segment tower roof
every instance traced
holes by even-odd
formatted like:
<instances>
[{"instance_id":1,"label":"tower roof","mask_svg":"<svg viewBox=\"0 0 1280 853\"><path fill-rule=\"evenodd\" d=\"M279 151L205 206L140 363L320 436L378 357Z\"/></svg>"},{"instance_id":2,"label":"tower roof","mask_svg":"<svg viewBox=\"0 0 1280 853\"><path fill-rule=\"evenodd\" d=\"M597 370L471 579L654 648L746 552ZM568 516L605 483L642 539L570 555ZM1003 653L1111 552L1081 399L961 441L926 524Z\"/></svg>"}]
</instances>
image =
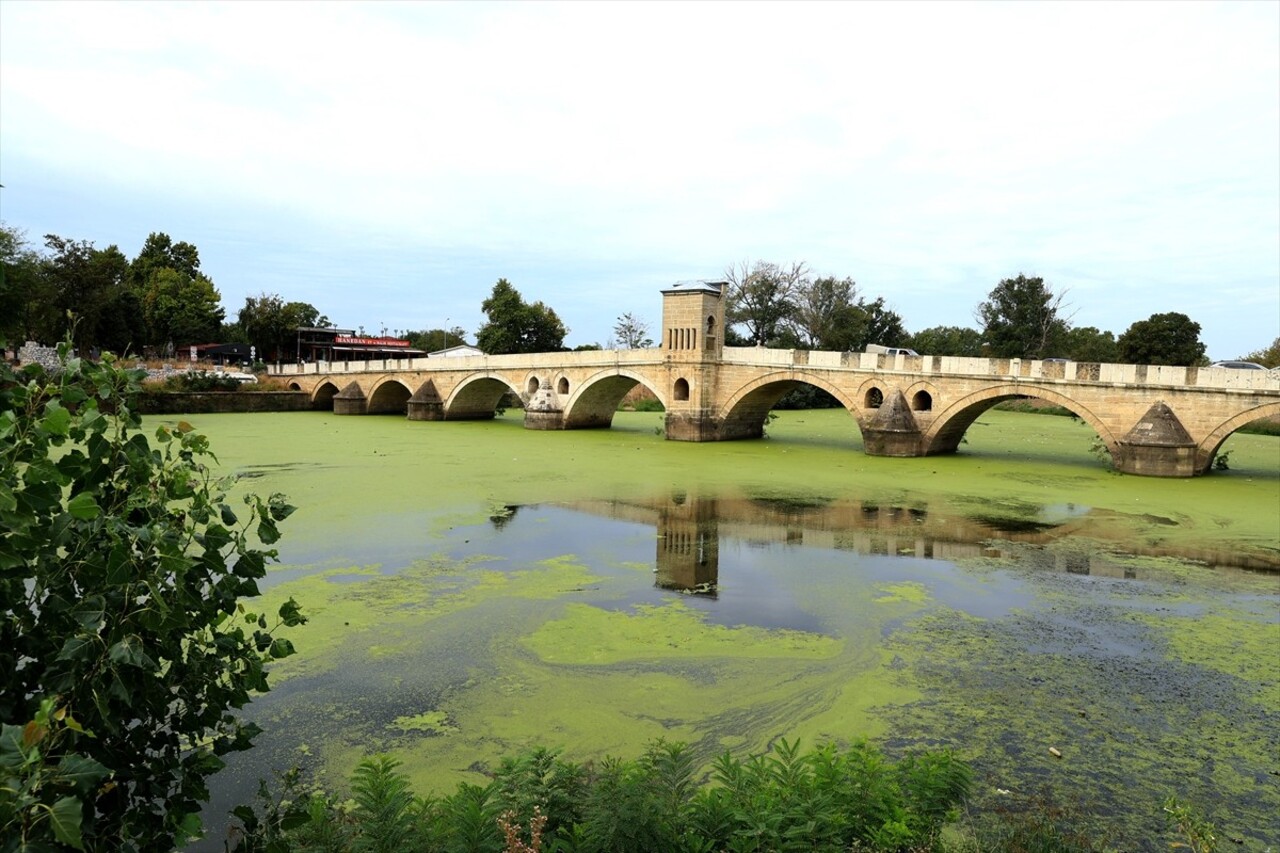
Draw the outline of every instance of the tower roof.
<instances>
[{"instance_id":1,"label":"tower roof","mask_svg":"<svg viewBox=\"0 0 1280 853\"><path fill-rule=\"evenodd\" d=\"M708 280L689 280L677 282L666 288L661 289L663 294L686 293L700 293L713 294L718 296L723 294L728 284L726 281Z\"/></svg>"}]
</instances>

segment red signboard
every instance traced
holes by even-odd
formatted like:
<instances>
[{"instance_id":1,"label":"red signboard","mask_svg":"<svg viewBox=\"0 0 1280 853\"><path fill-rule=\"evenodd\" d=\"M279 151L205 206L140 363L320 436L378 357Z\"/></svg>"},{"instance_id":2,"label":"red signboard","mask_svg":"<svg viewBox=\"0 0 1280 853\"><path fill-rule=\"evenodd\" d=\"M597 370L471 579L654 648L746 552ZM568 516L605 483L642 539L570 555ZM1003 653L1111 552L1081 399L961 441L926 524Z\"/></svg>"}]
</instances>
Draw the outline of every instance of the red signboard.
<instances>
[{"instance_id":1,"label":"red signboard","mask_svg":"<svg viewBox=\"0 0 1280 853\"><path fill-rule=\"evenodd\" d=\"M378 337L346 336L336 336L335 343L340 344L353 344L383 346L406 347L410 347L410 342L406 340L392 338Z\"/></svg>"}]
</instances>

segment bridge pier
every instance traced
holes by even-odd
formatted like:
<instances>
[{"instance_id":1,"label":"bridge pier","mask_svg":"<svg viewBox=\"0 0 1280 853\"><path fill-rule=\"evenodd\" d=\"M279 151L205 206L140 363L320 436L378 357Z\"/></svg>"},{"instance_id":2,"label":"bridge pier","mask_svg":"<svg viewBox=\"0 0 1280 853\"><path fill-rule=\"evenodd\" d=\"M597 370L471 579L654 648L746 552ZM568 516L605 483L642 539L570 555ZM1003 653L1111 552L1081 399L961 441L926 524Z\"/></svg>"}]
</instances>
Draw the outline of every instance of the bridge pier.
<instances>
[{"instance_id":1,"label":"bridge pier","mask_svg":"<svg viewBox=\"0 0 1280 853\"><path fill-rule=\"evenodd\" d=\"M1113 456L1113 466L1123 473L1164 477L1191 477L1205 472L1197 463L1198 452L1196 444L1175 413L1161 400L1153 405L1124 438L1118 441Z\"/></svg>"},{"instance_id":2,"label":"bridge pier","mask_svg":"<svg viewBox=\"0 0 1280 853\"><path fill-rule=\"evenodd\" d=\"M341 391L333 396L333 410L335 415L367 414L368 405L367 396L358 383L353 380Z\"/></svg>"},{"instance_id":3,"label":"bridge pier","mask_svg":"<svg viewBox=\"0 0 1280 853\"><path fill-rule=\"evenodd\" d=\"M685 412L676 412L668 411L665 417L665 436L667 440L679 441L702 442L761 437L763 433L762 425L754 434L745 434L724 435L723 426L712 414L703 411Z\"/></svg>"},{"instance_id":4,"label":"bridge pier","mask_svg":"<svg viewBox=\"0 0 1280 853\"><path fill-rule=\"evenodd\" d=\"M441 421L445 419L444 404L432 380L427 380L411 397L407 404L407 419L415 421Z\"/></svg>"},{"instance_id":5,"label":"bridge pier","mask_svg":"<svg viewBox=\"0 0 1280 853\"><path fill-rule=\"evenodd\" d=\"M897 389L891 397L878 409L871 422L861 427L865 455L895 457L916 457L925 455L923 435L911 411L901 390Z\"/></svg>"},{"instance_id":6,"label":"bridge pier","mask_svg":"<svg viewBox=\"0 0 1280 853\"><path fill-rule=\"evenodd\" d=\"M525 404L524 428L535 430L565 430L565 421L563 407L550 383L542 384Z\"/></svg>"}]
</instances>

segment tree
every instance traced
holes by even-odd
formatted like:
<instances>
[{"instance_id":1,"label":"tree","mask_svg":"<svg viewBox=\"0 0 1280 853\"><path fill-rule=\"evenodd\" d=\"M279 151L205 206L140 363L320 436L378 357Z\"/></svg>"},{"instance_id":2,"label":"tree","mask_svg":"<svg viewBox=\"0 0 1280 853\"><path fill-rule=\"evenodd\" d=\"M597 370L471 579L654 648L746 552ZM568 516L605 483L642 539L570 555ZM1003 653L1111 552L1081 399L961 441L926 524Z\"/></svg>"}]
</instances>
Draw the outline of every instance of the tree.
<instances>
[{"instance_id":1,"label":"tree","mask_svg":"<svg viewBox=\"0 0 1280 853\"><path fill-rule=\"evenodd\" d=\"M861 314L861 323L855 335L851 339L848 349L852 351L864 351L867 344L878 343L888 346L903 346L909 337L900 315L887 307L882 296L873 301L860 303L858 307Z\"/></svg>"},{"instance_id":2,"label":"tree","mask_svg":"<svg viewBox=\"0 0 1280 853\"><path fill-rule=\"evenodd\" d=\"M129 262L115 245L99 250L89 241L75 241L50 234L45 236L46 247L53 253L42 261L42 272L48 286L58 324L63 325L69 312L77 317L75 345L83 349L103 346L121 351L128 342L106 340L102 320L113 311L112 305L126 298ZM43 329L46 339L61 337L64 328Z\"/></svg>"},{"instance_id":3,"label":"tree","mask_svg":"<svg viewBox=\"0 0 1280 853\"><path fill-rule=\"evenodd\" d=\"M1268 348L1252 352L1240 357L1240 360L1253 361L1269 368L1280 366L1280 337L1277 337Z\"/></svg>"},{"instance_id":4,"label":"tree","mask_svg":"<svg viewBox=\"0 0 1280 853\"><path fill-rule=\"evenodd\" d=\"M154 232L149 235L137 257L130 263L128 277L132 291L141 305L146 325L146 343L156 347L211 341L218 338L225 312L221 305L221 296L211 280L201 272L198 251L194 245L181 241L175 244L167 234Z\"/></svg>"},{"instance_id":5,"label":"tree","mask_svg":"<svg viewBox=\"0 0 1280 853\"><path fill-rule=\"evenodd\" d=\"M220 330L225 313L220 304L221 296L210 280L199 274L194 277L170 267L159 267L149 273L142 295L142 307L150 342L154 345L173 343L179 345L214 341Z\"/></svg>"},{"instance_id":6,"label":"tree","mask_svg":"<svg viewBox=\"0 0 1280 853\"><path fill-rule=\"evenodd\" d=\"M0 223L0 336L17 343L29 340L57 340L59 321L50 286L43 273L41 256L28 242L23 230Z\"/></svg>"},{"instance_id":7,"label":"tree","mask_svg":"<svg viewBox=\"0 0 1280 853\"><path fill-rule=\"evenodd\" d=\"M487 354L498 354L560 351L563 347L563 341L568 331L554 311L541 302L526 304L520 294L505 278L500 278L489 296L481 305L489 320L477 331L477 346Z\"/></svg>"},{"instance_id":8,"label":"tree","mask_svg":"<svg viewBox=\"0 0 1280 853\"><path fill-rule=\"evenodd\" d=\"M201 275L198 250L194 245L181 241L175 244L169 236L161 232L151 232L139 253L130 265L130 281L139 292L145 290L148 280L153 272L160 269L171 269L190 278L195 278Z\"/></svg>"},{"instance_id":9,"label":"tree","mask_svg":"<svg viewBox=\"0 0 1280 853\"><path fill-rule=\"evenodd\" d=\"M248 748L259 729L232 713L268 687L265 665L293 653L289 641L276 635L277 627L305 621L292 599L273 618L245 612L242 602L256 595L282 521L293 511L281 496L244 496L244 509L232 509L227 482L213 480L208 442L185 423L159 427L151 444L130 404L143 372L120 370L109 355L100 362L69 358L70 344L61 345L62 371L49 375L37 364L18 372L0 363L0 655L0 834L14 849L163 850L179 848L199 833L201 804L209 798L205 779L223 766L223 755Z\"/></svg>"},{"instance_id":10,"label":"tree","mask_svg":"<svg viewBox=\"0 0 1280 853\"><path fill-rule=\"evenodd\" d=\"M649 328L647 323L628 312L618 318L614 328L614 336L619 348L625 349L648 348L653 346L653 341L649 334Z\"/></svg>"},{"instance_id":11,"label":"tree","mask_svg":"<svg viewBox=\"0 0 1280 853\"><path fill-rule=\"evenodd\" d=\"M466 345L465 330L458 326L448 330L440 328L418 331L408 331L403 335L413 347L429 352L441 350L453 347Z\"/></svg>"},{"instance_id":12,"label":"tree","mask_svg":"<svg viewBox=\"0 0 1280 853\"><path fill-rule=\"evenodd\" d=\"M990 293L987 300L976 306L975 317L983 328L984 342L989 345L991 354L998 357L1013 358L1040 358L1054 354L1068 328L1066 319L1061 316L1063 294L1054 294L1040 277L1027 277L1021 274L1017 278L1002 280Z\"/></svg>"},{"instance_id":13,"label":"tree","mask_svg":"<svg viewBox=\"0 0 1280 853\"><path fill-rule=\"evenodd\" d=\"M1115 336L1109 331L1103 332L1092 326L1070 328L1065 337L1062 354L1076 362L1114 363L1119 360L1119 352Z\"/></svg>"},{"instance_id":14,"label":"tree","mask_svg":"<svg viewBox=\"0 0 1280 853\"><path fill-rule=\"evenodd\" d=\"M256 347L258 356L262 360L289 360L295 356L297 328L331 328L331 322L311 304L302 302L286 302L277 294L263 293L256 297L246 297L245 304L239 313L237 322L247 342Z\"/></svg>"},{"instance_id":15,"label":"tree","mask_svg":"<svg viewBox=\"0 0 1280 853\"><path fill-rule=\"evenodd\" d=\"M1192 366L1203 360L1206 348L1199 338L1201 326L1182 313L1171 312L1151 315L1148 319L1135 322L1118 338L1117 346L1122 363L1140 364Z\"/></svg>"},{"instance_id":16,"label":"tree","mask_svg":"<svg viewBox=\"0 0 1280 853\"><path fill-rule=\"evenodd\" d=\"M730 325L741 325L747 328L747 343L762 346L775 344L795 312L795 300L802 286L807 285L809 271L805 262L794 262L788 268L766 262L757 262L753 265L743 262L725 269L725 277L729 283L727 320Z\"/></svg>"},{"instance_id":17,"label":"tree","mask_svg":"<svg viewBox=\"0 0 1280 853\"><path fill-rule=\"evenodd\" d=\"M968 357L982 357L982 334L973 328L952 326L935 326L915 333L908 338L909 346L922 354Z\"/></svg>"},{"instance_id":18,"label":"tree","mask_svg":"<svg viewBox=\"0 0 1280 853\"><path fill-rule=\"evenodd\" d=\"M848 340L850 330L858 324L857 309L857 286L851 278L837 279L829 276L801 283L797 289L790 324L803 346L809 349L828 350L846 350L850 348Z\"/></svg>"}]
</instances>

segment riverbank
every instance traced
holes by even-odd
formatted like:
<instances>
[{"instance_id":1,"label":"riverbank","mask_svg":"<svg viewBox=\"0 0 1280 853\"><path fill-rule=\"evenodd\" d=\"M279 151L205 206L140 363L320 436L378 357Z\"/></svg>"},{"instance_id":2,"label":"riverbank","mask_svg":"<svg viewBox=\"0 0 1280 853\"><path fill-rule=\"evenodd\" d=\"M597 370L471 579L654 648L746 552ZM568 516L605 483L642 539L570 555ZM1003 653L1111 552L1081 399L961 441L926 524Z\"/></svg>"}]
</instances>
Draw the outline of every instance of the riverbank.
<instances>
[{"instance_id":1,"label":"riverbank","mask_svg":"<svg viewBox=\"0 0 1280 853\"><path fill-rule=\"evenodd\" d=\"M313 407L308 395L302 392L286 391L228 391L190 392L144 389L134 400L133 406L142 415L199 414L274 413L311 411Z\"/></svg>"}]
</instances>

